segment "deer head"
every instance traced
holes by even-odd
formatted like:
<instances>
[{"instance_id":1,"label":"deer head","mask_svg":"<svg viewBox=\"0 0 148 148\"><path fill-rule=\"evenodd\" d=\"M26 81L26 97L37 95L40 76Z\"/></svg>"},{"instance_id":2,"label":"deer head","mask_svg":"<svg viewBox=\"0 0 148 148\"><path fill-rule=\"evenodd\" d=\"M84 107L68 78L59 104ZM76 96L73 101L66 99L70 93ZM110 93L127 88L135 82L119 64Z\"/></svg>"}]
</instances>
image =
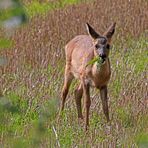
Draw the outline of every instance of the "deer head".
<instances>
[{"instance_id":1,"label":"deer head","mask_svg":"<svg viewBox=\"0 0 148 148\"><path fill-rule=\"evenodd\" d=\"M88 33L92 39L93 41L94 47L93 45L94 51L94 55L97 56L101 57L102 59L102 63L104 63L107 58L108 58L110 49L110 45L111 39L115 31L115 27L116 23L113 23L107 30L103 35L101 35L94 30L87 22L86 25L86 26Z\"/></svg>"}]
</instances>

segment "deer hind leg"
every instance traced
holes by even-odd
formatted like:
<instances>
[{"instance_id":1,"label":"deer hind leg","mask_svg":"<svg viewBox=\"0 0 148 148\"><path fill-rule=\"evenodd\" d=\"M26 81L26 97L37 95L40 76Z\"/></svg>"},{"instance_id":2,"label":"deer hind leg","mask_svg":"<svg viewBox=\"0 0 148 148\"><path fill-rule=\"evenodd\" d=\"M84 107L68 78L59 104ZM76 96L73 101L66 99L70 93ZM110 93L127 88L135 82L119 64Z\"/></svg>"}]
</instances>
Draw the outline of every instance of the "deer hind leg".
<instances>
[{"instance_id":1,"label":"deer hind leg","mask_svg":"<svg viewBox=\"0 0 148 148\"><path fill-rule=\"evenodd\" d=\"M102 101L103 111L106 117L108 123L109 121L109 116L108 103L107 90L107 86L105 86L101 88L100 91L101 99Z\"/></svg>"},{"instance_id":2,"label":"deer hind leg","mask_svg":"<svg viewBox=\"0 0 148 148\"><path fill-rule=\"evenodd\" d=\"M90 92L89 91L90 87L89 84L88 84L83 81L83 89L84 97L85 111L85 130L87 130L89 125L89 111L91 103L90 96Z\"/></svg>"},{"instance_id":3,"label":"deer hind leg","mask_svg":"<svg viewBox=\"0 0 148 148\"><path fill-rule=\"evenodd\" d=\"M81 83L75 91L75 100L78 114L78 119L83 119L82 111L81 102L82 97L83 93L83 90L82 85Z\"/></svg>"},{"instance_id":4,"label":"deer hind leg","mask_svg":"<svg viewBox=\"0 0 148 148\"><path fill-rule=\"evenodd\" d=\"M62 91L61 98L61 103L60 112L64 110L64 106L65 102L69 89L71 83L73 78L73 76L66 67L65 71L65 75L64 84Z\"/></svg>"}]
</instances>

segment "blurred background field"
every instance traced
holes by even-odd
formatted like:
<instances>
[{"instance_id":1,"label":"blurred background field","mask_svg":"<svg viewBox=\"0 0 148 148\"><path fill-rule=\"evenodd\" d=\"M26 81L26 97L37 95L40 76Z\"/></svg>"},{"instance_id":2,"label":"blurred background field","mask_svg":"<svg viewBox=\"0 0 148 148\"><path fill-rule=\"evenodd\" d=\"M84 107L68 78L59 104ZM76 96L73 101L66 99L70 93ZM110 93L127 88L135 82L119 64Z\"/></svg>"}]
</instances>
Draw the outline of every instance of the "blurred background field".
<instances>
[{"instance_id":1,"label":"blurred background field","mask_svg":"<svg viewBox=\"0 0 148 148\"><path fill-rule=\"evenodd\" d=\"M65 148L72 147L134 147L148 148L148 54L148 1L146 0L52 0L22 0L22 4L19 7L19 13L12 11L8 14L2 9L0 9L0 22L12 17L14 15L25 16L24 24L19 27L11 29L4 26L0 28L0 147L61 147ZM84 131L78 124L73 92L75 87L76 82L71 86L69 95L66 104L65 110L60 121L58 121L56 115L58 111L61 89L63 84L64 76L65 57L64 48L65 44L76 35L81 34L87 34L85 26L85 23L88 22L101 33L114 21L116 21L117 26L111 50L110 57L112 68L112 74L109 86L109 103L110 109L111 125L107 124L103 113L98 91L92 89L91 94L92 102L90 114L90 128L87 134Z\"/></svg>"}]
</instances>

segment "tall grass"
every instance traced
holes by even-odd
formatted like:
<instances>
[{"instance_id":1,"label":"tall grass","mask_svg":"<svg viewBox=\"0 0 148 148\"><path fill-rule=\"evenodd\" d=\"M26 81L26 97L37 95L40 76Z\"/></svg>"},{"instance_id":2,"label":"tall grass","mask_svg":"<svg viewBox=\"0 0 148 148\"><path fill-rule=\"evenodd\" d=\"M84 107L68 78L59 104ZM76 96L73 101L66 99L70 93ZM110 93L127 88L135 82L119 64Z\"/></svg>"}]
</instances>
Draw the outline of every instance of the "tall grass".
<instances>
[{"instance_id":1,"label":"tall grass","mask_svg":"<svg viewBox=\"0 0 148 148\"><path fill-rule=\"evenodd\" d=\"M97 1L78 4L61 9L49 12L47 11L45 15L38 15L33 17L29 23L16 31L12 38L14 45L12 48L6 47L5 50L1 50L0 53L2 56L7 58L7 65L0 67L0 72L1 76L0 81L0 132L0 144L4 147L93 147L148 147L148 133L147 129L148 121L148 107L147 70L148 56L147 45L147 23L148 18L146 6L148 5L147 1L143 0L127 1L128 0L105 1L97 0ZM77 115L73 97L73 93L75 86L75 81L72 85L62 117L59 122L56 117L60 98L60 94L63 83L64 68L65 62L64 45L77 34L86 34L85 22L88 22L94 26L94 28L102 33L113 21L117 21L117 27L110 55L112 70L111 80L109 84L109 101L111 121L110 125L106 123L102 110L101 102L99 98L99 92L96 90L91 90L91 94L92 102L90 114L90 128L88 133L84 133L83 126L78 125L77 120Z\"/></svg>"}]
</instances>

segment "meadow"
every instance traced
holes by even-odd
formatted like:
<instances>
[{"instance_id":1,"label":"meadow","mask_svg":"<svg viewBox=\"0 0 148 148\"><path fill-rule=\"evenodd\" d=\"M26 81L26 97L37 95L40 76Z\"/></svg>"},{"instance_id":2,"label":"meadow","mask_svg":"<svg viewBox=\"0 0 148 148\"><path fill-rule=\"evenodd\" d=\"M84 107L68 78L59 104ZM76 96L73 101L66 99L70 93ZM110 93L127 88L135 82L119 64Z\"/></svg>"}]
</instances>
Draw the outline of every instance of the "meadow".
<instances>
[{"instance_id":1,"label":"meadow","mask_svg":"<svg viewBox=\"0 0 148 148\"><path fill-rule=\"evenodd\" d=\"M28 22L16 30L11 37L12 45L7 47L0 49L0 55L7 59L7 64L0 67L0 147L22 147L26 148L31 147L59 147L66 148L73 147L114 148L118 147L125 148L127 147L132 148L148 148L148 55L148 0L142 0L87 0L80 1L76 0L38 1L23 0L25 10L30 18ZM83 127L78 124L76 108L74 100L74 93L76 81L72 84L67 100L65 109L60 120L56 120L60 101L60 95L63 83L64 77L65 58L64 47L68 41L78 34L87 34L85 23L89 22L95 29L101 33L115 20L117 25L115 34L113 38L110 57L112 72L111 79L109 83L109 109L111 120L110 124L106 123L101 104L99 93L97 90L91 89L91 95L92 103L90 113L90 127L88 132L86 133ZM0 28L0 37L4 36L4 31Z\"/></svg>"}]
</instances>

